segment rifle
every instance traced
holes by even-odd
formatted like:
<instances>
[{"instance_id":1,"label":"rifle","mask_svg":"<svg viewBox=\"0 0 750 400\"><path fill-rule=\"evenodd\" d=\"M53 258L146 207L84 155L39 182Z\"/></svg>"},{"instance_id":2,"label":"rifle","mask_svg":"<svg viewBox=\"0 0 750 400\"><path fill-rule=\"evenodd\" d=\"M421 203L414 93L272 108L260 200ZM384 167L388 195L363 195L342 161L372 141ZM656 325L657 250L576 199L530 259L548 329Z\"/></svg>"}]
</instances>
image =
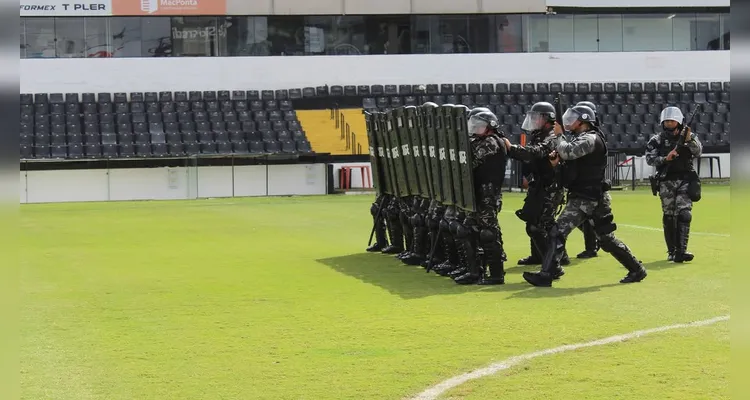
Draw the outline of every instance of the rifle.
<instances>
[{"instance_id":1,"label":"rifle","mask_svg":"<svg viewBox=\"0 0 750 400\"><path fill-rule=\"evenodd\" d=\"M429 253L427 257L427 261L426 272L428 273L433 269L432 261L437 247L440 241L443 229L443 225L439 224L438 230L431 244L431 248Z\"/></svg>"}]
</instances>

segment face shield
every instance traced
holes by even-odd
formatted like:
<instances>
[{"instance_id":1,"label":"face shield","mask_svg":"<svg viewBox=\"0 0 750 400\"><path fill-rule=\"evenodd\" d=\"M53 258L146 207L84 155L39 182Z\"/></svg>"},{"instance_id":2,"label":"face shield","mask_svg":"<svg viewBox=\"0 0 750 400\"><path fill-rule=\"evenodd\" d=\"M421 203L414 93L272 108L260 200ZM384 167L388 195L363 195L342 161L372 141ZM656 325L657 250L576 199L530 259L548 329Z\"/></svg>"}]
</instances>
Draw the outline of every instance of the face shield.
<instances>
[{"instance_id":1,"label":"face shield","mask_svg":"<svg viewBox=\"0 0 750 400\"><path fill-rule=\"evenodd\" d=\"M580 116L579 113L569 108L569 110L568 108L564 114L563 113L562 120L563 126L565 130L572 130L572 125L578 120Z\"/></svg>"},{"instance_id":2,"label":"face shield","mask_svg":"<svg viewBox=\"0 0 750 400\"><path fill-rule=\"evenodd\" d=\"M488 124L487 121L473 117L469 119L467 126L469 135L471 136L484 134L488 128Z\"/></svg>"},{"instance_id":3,"label":"face shield","mask_svg":"<svg viewBox=\"0 0 750 400\"><path fill-rule=\"evenodd\" d=\"M521 129L528 132L535 131L542 129L547 121L547 116L538 112L528 112L522 124Z\"/></svg>"},{"instance_id":4,"label":"face shield","mask_svg":"<svg viewBox=\"0 0 750 400\"><path fill-rule=\"evenodd\" d=\"M684 119L682 112L679 108L675 107L667 107L661 112L660 117L660 123L663 123L668 120L676 121L678 124L682 124Z\"/></svg>"}]
</instances>

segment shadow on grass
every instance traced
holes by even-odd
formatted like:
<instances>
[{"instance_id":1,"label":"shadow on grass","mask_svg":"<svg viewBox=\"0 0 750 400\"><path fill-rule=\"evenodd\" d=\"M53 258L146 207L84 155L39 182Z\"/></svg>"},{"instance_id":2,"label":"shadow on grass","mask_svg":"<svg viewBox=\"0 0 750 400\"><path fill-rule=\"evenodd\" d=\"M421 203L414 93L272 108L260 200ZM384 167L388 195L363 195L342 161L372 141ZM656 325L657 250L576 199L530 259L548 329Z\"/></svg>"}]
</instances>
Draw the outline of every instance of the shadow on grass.
<instances>
[{"instance_id":1,"label":"shadow on grass","mask_svg":"<svg viewBox=\"0 0 750 400\"><path fill-rule=\"evenodd\" d=\"M647 271L652 270L657 270L673 268L677 267L690 266L691 262L681 263L677 263L666 260L660 260L658 261L654 261L647 263L643 263L643 264Z\"/></svg>"},{"instance_id":2,"label":"shadow on grass","mask_svg":"<svg viewBox=\"0 0 750 400\"><path fill-rule=\"evenodd\" d=\"M408 266L391 256L379 254L361 253L316 260L338 272L357 279L365 283L377 286L404 299L414 299L432 296L455 295L470 292L497 292L512 293L510 298L564 297L593 292L620 284L607 284L590 287L574 288L535 288L524 281L520 274L507 274L506 279L507 284L492 286L464 285L457 285L449 278L440 276L434 273L426 273L424 268L415 266Z\"/></svg>"}]
</instances>

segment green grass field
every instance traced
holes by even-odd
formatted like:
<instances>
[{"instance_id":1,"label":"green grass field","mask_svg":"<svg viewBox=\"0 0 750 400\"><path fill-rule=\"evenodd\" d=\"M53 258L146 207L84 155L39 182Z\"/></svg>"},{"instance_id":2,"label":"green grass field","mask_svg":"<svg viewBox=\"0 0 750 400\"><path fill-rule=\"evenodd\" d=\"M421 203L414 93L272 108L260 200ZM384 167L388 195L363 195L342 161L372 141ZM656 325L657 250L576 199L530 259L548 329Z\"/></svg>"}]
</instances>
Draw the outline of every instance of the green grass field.
<instances>
[{"instance_id":1,"label":"green grass field","mask_svg":"<svg viewBox=\"0 0 750 400\"><path fill-rule=\"evenodd\" d=\"M605 253L592 260L574 261L554 288L533 288L524 282L515 261L529 252L523 224L511 213L521 205L522 194L506 194L500 219L510 263L505 286L464 287L417 267L405 266L390 256L364 253L371 226L370 196L228 199L191 201L31 205L21 205L21 390L23 399L406 399L445 379L516 355L643 329L729 315L729 187L706 187L702 201L695 206L690 248L697 256L691 264L666 263L659 202L649 191L612 192L617 233L650 270L646 281L628 286L617 283L626 271ZM670 331L628 341L537 358L498 374L461 385L442 396L454 399L729 399L729 330L727 321L710 326ZM583 248L581 233L577 231L570 236L567 249L574 255Z\"/></svg>"}]
</instances>

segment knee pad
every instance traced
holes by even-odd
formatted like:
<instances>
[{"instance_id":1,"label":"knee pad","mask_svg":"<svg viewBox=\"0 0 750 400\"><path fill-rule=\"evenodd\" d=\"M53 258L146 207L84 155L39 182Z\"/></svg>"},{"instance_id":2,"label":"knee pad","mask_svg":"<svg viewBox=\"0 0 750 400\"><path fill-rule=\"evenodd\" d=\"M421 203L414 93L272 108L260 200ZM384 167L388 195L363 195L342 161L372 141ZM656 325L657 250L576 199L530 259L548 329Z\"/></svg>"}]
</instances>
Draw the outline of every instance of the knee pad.
<instances>
[{"instance_id":1,"label":"knee pad","mask_svg":"<svg viewBox=\"0 0 750 400\"><path fill-rule=\"evenodd\" d=\"M457 239L463 239L469 237L470 233L470 229L464 225L457 222L453 222L452 224L451 222L451 230L456 232L454 233Z\"/></svg>"},{"instance_id":2,"label":"knee pad","mask_svg":"<svg viewBox=\"0 0 750 400\"><path fill-rule=\"evenodd\" d=\"M412 216L411 215L410 221L412 225L416 227L420 227L423 226L423 219L421 214L417 213Z\"/></svg>"},{"instance_id":3,"label":"knee pad","mask_svg":"<svg viewBox=\"0 0 750 400\"><path fill-rule=\"evenodd\" d=\"M440 225L440 221L434 218L428 218L427 221L428 226L431 230L435 230L439 229Z\"/></svg>"},{"instance_id":4,"label":"knee pad","mask_svg":"<svg viewBox=\"0 0 750 400\"><path fill-rule=\"evenodd\" d=\"M447 220L443 219L439 221L439 228L447 232L451 232L450 224Z\"/></svg>"},{"instance_id":5,"label":"knee pad","mask_svg":"<svg viewBox=\"0 0 750 400\"><path fill-rule=\"evenodd\" d=\"M685 209L681 210L680 210L677 216L678 221L682 223L690 223L692 219L692 214L690 210Z\"/></svg>"},{"instance_id":6,"label":"knee pad","mask_svg":"<svg viewBox=\"0 0 750 400\"><path fill-rule=\"evenodd\" d=\"M594 221L594 231L598 236L602 236L607 235L613 232L617 229L616 225L613 221L614 217L612 213L610 213Z\"/></svg>"},{"instance_id":7,"label":"knee pad","mask_svg":"<svg viewBox=\"0 0 750 400\"><path fill-rule=\"evenodd\" d=\"M498 237L498 236L497 232L493 229L482 229L479 234L479 236L481 243L486 244L492 243L496 241Z\"/></svg>"},{"instance_id":8,"label":"knee pad","mask_svg":"<svg viewBox=\"0 0 750 400\"><path fill-rule=\"evenodd\" d=\"M609 253L613 252L616 248L612 239L611 235L605 235L600 237L599 244L600 249L605 252Z\"/></svg>"},{"instance_id":9,"label":"knee pad","mask_svg":"<svg viewBox=\"0 0 750 400\"><path fill-rule=\"evenodd\" d=\"M377 215L379 208L377 203L373 203L371 206L370 210L371 214L373 217Z\"/></svg>"},{"instance_id":10,"label":"knee pad","mask_svg":"<svg viewBox=\"0 0 750 400\"><path fill-rule=\"evenodd\" d=\"M544 231L540 227L534 224L526 224L526 232L528 236L532 236Z\"/></svg>"}]
</instances>

